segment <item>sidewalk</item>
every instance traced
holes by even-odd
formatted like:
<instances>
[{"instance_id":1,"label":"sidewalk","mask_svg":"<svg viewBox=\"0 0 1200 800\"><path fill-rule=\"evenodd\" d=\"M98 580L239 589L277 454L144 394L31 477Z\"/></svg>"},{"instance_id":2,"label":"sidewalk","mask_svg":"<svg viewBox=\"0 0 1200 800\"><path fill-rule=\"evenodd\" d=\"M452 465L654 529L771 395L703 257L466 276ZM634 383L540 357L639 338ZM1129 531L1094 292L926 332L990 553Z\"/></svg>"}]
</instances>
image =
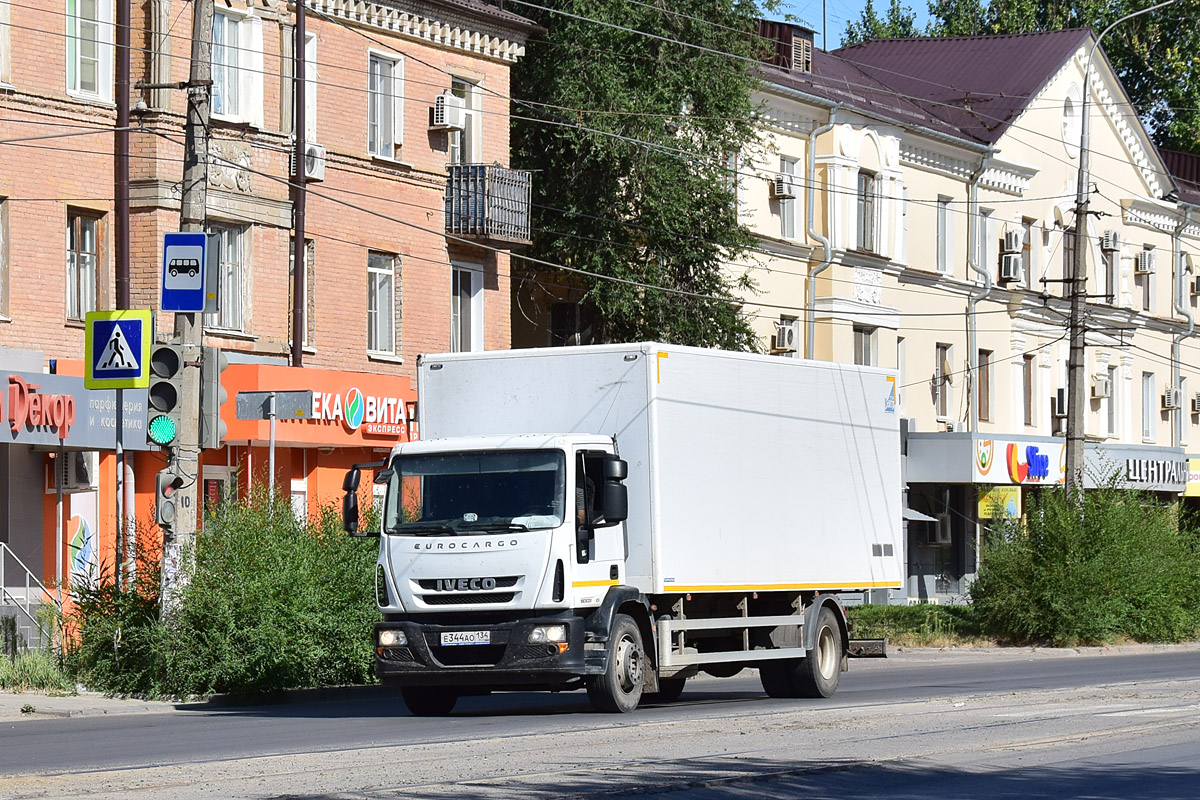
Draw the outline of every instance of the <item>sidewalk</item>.
<instances>
[{"instance_id":1,"label":"sidewalk","mask_svg":"<svg viewBox=\"0 0 1200 800\"><path fill-rule=\"evenodd\" d=\"M229 698L216 695L206 701L179 703L108 697L101 693L82 691L74 695L55 695L32 692L15 693L0 690L0 724L10 724L19 720L39 720L120 714L165 713L183 709L194 710L205 706L215 708L230 705ZM1141 644L1072 648L1012 647L980 648L888 648L888 659L897 662L944 662L956 660L987 660L1004 661L1063 658L1093 657L1152 652L1200 652L1200 642L1167 645ZM289 691L282 694L281 703L309 702L347 693L372 693L389 691L378 686L365 686Z\"/></svg>"}]
</instances>

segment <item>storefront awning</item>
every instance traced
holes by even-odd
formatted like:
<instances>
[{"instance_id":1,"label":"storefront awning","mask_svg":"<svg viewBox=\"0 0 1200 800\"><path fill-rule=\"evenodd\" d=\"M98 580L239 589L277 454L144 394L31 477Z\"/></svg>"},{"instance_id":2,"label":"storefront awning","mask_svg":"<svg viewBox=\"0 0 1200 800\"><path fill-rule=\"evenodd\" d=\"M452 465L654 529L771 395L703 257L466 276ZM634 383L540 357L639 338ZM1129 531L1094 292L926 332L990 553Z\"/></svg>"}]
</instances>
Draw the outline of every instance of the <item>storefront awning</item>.
<instances>
[{"instance_id":1,"label":"storefront awning","mask_svg":"<svg viewBox=\"0 0 1200 800\"><path fill-rule=\"evenodd\" d=\"M903 519L907 521L924 522L936 522L936 519L925 514L914 510L910 508L906 507L903 510Z\"/></svg>"}]
</instances>

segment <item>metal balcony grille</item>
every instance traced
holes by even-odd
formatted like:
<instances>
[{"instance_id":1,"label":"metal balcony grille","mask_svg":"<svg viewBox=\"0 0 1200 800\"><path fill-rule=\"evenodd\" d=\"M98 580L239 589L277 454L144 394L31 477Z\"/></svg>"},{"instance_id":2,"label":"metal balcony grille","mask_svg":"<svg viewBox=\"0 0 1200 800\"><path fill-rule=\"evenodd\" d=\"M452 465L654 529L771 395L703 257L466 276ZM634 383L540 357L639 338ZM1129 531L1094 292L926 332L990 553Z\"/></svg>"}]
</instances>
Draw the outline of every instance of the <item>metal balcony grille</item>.
<instances>
[{"instance_id":1,"label":"metal balcony grille","mask_svg":"<svg viewBox=\"0 0 1200 800\"><path fill-rule=\"evenodd\" d=\"M448 174L445 201L445 218L446 232L453 235L513 243L530 243L531 175L529 171L508 169L497 164L455 164L447 166Z\"/></svg>"}]
</instances>

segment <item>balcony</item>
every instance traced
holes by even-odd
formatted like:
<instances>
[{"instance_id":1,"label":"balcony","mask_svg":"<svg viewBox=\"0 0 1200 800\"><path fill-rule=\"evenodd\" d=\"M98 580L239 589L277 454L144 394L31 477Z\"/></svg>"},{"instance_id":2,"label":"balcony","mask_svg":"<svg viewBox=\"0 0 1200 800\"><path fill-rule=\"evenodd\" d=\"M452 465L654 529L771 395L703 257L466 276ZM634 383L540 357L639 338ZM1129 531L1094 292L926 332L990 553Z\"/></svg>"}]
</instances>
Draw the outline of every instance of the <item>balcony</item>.
<instances>
[{"instance_id":1,"label":"balcony","mask_svg":"<svg viewBox=\"0 0 1200 800\"><path fill-rule=\"evenodd\" d=\"M531 175L529 171L508 169L497 164L454 164L447 167L448 173L445 197L445 224L446 234L496 243L530 244Z\"/></svg>"}]
</instances>

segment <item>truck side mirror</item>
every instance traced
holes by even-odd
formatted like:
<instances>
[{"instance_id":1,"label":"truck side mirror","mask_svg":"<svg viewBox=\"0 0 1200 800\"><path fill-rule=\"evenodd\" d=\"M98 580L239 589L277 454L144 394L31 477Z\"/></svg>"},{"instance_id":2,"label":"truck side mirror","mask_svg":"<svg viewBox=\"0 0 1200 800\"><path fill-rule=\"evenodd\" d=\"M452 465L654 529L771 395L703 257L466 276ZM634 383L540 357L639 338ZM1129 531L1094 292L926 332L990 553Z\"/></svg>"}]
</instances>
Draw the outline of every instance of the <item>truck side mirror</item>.
<instances>
[{"instance_id":1,"label":"truck side mirror","mask_svg":"<svg viewBox=\"0 0 1200 800\"><path fill-rule=\"evenodd\" d=\"M624 484L614 481L606 480L603 486L602 494L603 510L603 517L606 524L610 525L625 521L628 517L628 493L627 488Z\"/></svg>"},{"instance_id":2,"label":"truck side mirror","mask_svg":"<svg viewBox=\"0 0 1200 800\"><path fill-rule=\"evenodd\" d=\"M344 493L342 505L343 525L345 532L352 536L358 536L359 514L357 491L353 488ZM347 479L346 483L350 483Z\"/></svg>"},{"instance_id":3,"label":"truck side mirror","mask_svg":"<svg viewBox=\"0 0 1200 800\"><path fill-rule=\"evenodd\" d=\"M359 467L355 466L348 470L344 478L342 488L344 492L356 492L360 485L361 475Z\"/></svg>"}]
</instances>

